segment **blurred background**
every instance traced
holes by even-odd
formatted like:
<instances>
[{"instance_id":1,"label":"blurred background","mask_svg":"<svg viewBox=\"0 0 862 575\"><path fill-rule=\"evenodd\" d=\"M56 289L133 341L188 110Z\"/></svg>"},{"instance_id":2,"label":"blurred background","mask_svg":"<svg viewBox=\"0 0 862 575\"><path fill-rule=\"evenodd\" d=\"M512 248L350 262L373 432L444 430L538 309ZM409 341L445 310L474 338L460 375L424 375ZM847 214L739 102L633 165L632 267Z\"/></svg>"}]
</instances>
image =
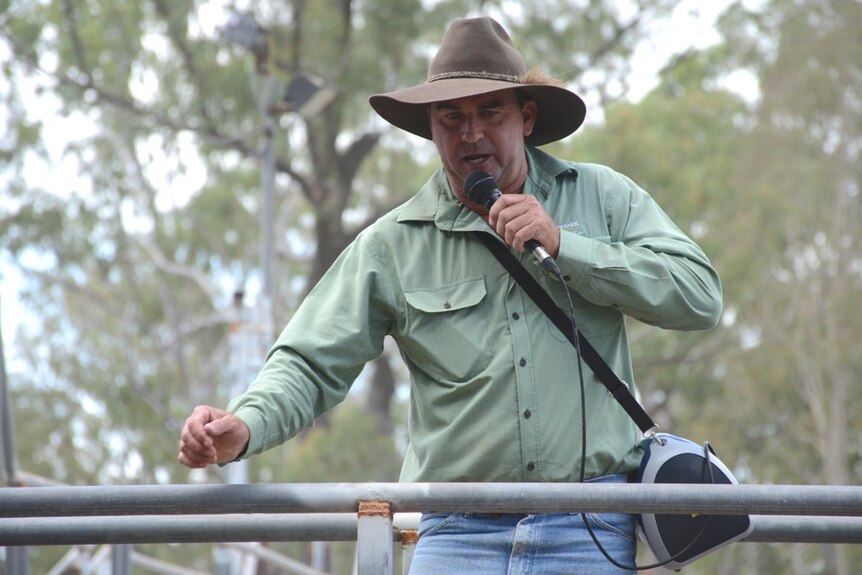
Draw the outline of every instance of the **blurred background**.
<instances>
[{"instance_id":1,"label":"blurred background","mask_svg":"<svg viewBox=\"0 0 862 575\"><path fill-rule=\"evenodd\" d=\"M722 277L726 305L720 326L705 333L681 334L630 323L637 382L646 408L666 430L700 441L709 439L743 484L859 484L862 473L861 371L862 286L862 3L857 0L760 0L754 1L586 0L235 0L0 0L0 314L4 483L8 485L245 482L394 481L400 465L409 382L394 346L364 371L347 400L299 438L241 465L192 472L176 463L178 433L195 404L223 405L253 378L273 340L308 290L362 228L415 192L438 165L434 144L391 128L369 109L367 96L421 82L449 20L466 15L490 14L506 26L527 62L557 75L588 102L587 124L575 134L545 149L566 158L609 165L635 179L706 250ZM858 574L862 549L847 545L736 544L686 568L689 574ZM272 545L281 552L337 574L351 572L351 543L317 548L303 544ZM141 552L199 573L214 572L210 546L140 546ZM46 573L69 549L31 547L31 572ZM258 574L281 573L262 563Z\"/></svg>"}]
</instances>

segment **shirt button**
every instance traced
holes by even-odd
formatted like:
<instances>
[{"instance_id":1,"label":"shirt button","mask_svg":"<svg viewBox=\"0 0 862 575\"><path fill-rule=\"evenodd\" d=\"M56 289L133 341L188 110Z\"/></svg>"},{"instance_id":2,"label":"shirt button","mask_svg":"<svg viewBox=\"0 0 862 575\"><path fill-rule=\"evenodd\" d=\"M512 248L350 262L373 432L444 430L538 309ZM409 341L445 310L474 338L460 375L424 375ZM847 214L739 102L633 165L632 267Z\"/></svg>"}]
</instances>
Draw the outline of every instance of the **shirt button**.
<instances>
[{"instance_id":1,"label":"shirt button","mask_svg":"<svg viewBox=\"0 0 862 575\"><path fill-rule=\"evenodd\" d=\"M515 320L519 320L520 317L518 313L516 312L515 311L512 315L513 319Z\"/></svg>"},{"instance_id":2,"label":"shirt button","mask_svg":"<svg viewBox=\"0 0 862 575\"><path fill-rule=\"evenodd\" d=\"M531 416L531 411L528 409L524 411L523 415L525 419L529 419Z\"/></svg>"},{"instance_id":3,"label":"shirt button","mask_svg":"<svg viewBox=\"0 0 862 575\"><path fill-rule=\"evenodd\" d=\"M522 367L526 366L527 362L524 358L521 358L519 362L519 365Z\"/></svg>"},{"instance_id":4,"label":"shirt button","mask_svg":"<svg viewBox=\"0 0 862 575\"><path fill-rule=\"evenodd\" d=\"M527 471L531 472L535 470L535 465L533 462L529 462L526 467Z\"/></svg>"},{"instance_id":5,"label":"shirt button","mask_svg":"<svg viewBox=\"0 0 862 575\"><path fill-rule=\"evenodd\" d=\"M449 309L451 308L451 304L447 302L443 306L443 308L448 310Z\"/></svg>"}]
</instances>

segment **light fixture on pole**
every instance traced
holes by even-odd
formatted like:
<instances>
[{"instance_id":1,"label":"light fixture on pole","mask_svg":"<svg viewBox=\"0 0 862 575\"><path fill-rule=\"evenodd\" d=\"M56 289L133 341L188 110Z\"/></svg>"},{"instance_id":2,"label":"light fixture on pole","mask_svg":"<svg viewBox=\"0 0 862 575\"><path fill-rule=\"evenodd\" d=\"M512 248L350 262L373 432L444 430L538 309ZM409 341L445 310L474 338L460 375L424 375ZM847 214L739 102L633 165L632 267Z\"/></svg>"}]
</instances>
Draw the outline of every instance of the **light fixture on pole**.
<instances>
[{"instance_id":1,"label":"light fixture on pole","mask_svg":"<svg viewBox=\"0 0 862 575\"><path fill-rule=\"evenodd\" d=\"M257 98L262 127L261 131L263 138L260 154L261 160L261 185L263 196L261 215L261 256L262 296L260 305L264 336L268 340L272 338L274 331L271 326L275 293L272 266L274 245L273 215L275 211L274 194L276 170L275 147L276 116L285 113L296 113L305 118L310 118L318 114L335 99L338 92L319 77L302 71L293 71L292 78L280 98L276 96L276 78L272 73L270 63L275 61L270 40L270 32L256 21L252 14L234 11L225 26L219 29L226 40L251 52L255 57L257 73L265 77Z\"/></svg>"},{"instance_id":2,"label":"light fixture on pole","mask_svg":"<svg viewBox=\"0 0 862 575\"><path fill-rule=\"evenodd\" d=\"M280 111L287 112L294 112L306 118L314 117L321 112L334 100L337 94L336 90L327 84L323 79L308 73L300 72L295 75L286 88L281 101Z\"/></svg>"},{"instance_id":3,"label":"light fixture on pole","mask_svg":"<svg viewBox=\"0 0 862 575\"><path fill-rule=\"evenodd\" d=\"M268 31L256 21L252 14L234 11L231 15L226 25L219 27L219 31L226 40L247 50L254 55L258 72L263 71L269 56Z\"/></svg>"}]
</instances>

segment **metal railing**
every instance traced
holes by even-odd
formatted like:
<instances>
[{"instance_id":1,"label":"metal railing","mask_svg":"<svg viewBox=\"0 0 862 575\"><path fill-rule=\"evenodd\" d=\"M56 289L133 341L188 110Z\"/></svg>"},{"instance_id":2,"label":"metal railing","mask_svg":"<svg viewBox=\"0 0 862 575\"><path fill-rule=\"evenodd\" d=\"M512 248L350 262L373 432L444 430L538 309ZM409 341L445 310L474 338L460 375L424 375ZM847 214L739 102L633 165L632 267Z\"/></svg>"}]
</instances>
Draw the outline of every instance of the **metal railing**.
<instances>
[{"instance_id":1,"label":"metal railing","mask_svg":"<svg viewBox=\"0 0 862 575\"><path fill-rule=\"evenodd\" d=\"M15 487L0 490L0 546L222 542L304 541L357 541L357 574L362 575L390 575L393 571L393 541L402 543L405 574L408 570L416 537L416 513L423 511L494 513L585 512L751 514L753 529L746 542L862 543L862 486L606 484L507 483L491 484L459 483L387 483L329 484L184 485Z\"/></svg>"}]
</instances>

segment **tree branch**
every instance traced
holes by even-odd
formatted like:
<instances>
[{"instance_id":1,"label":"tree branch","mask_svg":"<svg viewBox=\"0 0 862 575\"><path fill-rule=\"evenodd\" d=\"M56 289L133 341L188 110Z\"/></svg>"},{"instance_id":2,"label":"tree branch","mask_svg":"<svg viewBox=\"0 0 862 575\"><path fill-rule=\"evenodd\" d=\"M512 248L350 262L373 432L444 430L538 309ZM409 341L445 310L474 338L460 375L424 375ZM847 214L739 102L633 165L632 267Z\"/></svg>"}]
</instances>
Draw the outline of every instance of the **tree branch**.
<instances>
[{"instance_id":1,"label":"tree branch","mask_svg":"<svg viewBox=\"0 0 862 575\"><path fill-rule=\"evenodd\" d=\"M71 0L64 0L62 7L64 17L64 21L68 24L67 28L70 38L77 67L88 77L88 82L91 77L91 72L89 66L86 61L85 51L78 32L77 19L74 2Z\"/></svg>"},{"instance_id":2,"label":"tree branch","mask_svg":"<svg viewBox=\"0 0 862 575\"><path fill-rule=\"evenodd\" d=\"M347 183L352 182L355 177L358 170L364 160L375 148L381 137L381 133L377 132L370 132L364 134L352 142L348 147L341 155L338 164L339 173L341 181Z\"/></svg>"}]
</instances>

